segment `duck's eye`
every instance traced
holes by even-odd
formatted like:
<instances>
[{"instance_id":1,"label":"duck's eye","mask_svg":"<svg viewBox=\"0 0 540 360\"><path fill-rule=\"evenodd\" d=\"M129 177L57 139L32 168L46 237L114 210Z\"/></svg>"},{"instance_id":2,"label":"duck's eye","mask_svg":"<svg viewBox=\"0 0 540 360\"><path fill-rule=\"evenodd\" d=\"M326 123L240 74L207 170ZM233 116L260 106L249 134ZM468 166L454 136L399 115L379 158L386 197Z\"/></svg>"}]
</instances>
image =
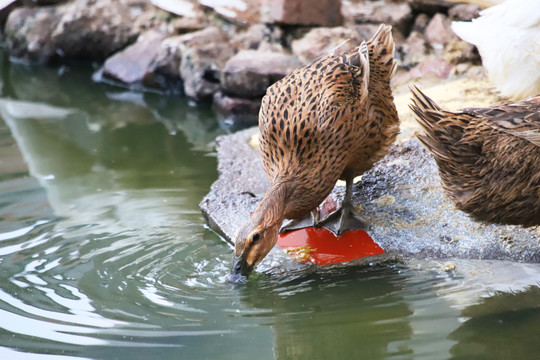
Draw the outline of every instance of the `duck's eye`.
<instances>
[{"instance_id":1,"label":"duck's eye","mask_svg":"<svg viewBox=\"0 0 540 360\"><path fill-rule=\"evenodd\" d=\"M259 241L261 237L260 233L255 233L252 237L252 243L255 243Z\"/></svg>"}]
</instances>

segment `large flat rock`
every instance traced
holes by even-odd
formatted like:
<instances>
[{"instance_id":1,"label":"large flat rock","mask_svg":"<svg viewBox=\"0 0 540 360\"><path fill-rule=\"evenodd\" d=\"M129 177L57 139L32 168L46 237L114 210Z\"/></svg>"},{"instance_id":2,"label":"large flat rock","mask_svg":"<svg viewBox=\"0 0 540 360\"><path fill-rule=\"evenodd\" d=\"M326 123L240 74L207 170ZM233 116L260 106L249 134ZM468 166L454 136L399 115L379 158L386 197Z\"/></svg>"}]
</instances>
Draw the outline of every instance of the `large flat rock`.
<instances>
[{"instance_id":1,"label":"large flat rock","mask_svg":"<svg viewBox=\"0 0 540 360\"><path fill-rule=\"evenodd\" d=\"M432 158L414 138L393 146L390 153L356 183L354 188L355 204L362 206L364 215L370 222L369 234L385 251L388 258L417 259L489 259L539 263L540 259L540 230L511 226L482 224L472 220L464 213L456 209L441 188L436 165ZM211 228L232 243L236 229L247 219L257 206L269 184L262 167L262 163L258 150L249 144L251 138L258 130L253 128L235 134L220 137L217 142L219 178L201 203L201 208ZM343 186L337 186L331 194L340 202L344 191ZM276 260L274 251L268 261Z\"/></svg>"}]
</instances>

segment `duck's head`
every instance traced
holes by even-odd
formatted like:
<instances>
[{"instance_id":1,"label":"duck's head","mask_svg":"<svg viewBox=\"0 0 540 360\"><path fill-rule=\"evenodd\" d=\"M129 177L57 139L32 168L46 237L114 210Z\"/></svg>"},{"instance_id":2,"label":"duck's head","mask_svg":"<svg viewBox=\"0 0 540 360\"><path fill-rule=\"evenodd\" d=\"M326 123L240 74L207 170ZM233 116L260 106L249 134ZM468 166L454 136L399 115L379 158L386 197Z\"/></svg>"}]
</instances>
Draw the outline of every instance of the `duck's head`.
<instances>
[{"instance_id":1,"label":"duck's head","mask_svg":"<svg viewBox=\"0 0 540 360\"><path fill-rule=\"evenodd\" d=\"M253 216L250 220L238 229L235 240L235 248L232 269L229 277L229 281L235 283L247 278L257 264L261 262L275 245L277 241L280 226L282 222L271 224L265 224L263 217Z\"/></svg>"}]
</instances>

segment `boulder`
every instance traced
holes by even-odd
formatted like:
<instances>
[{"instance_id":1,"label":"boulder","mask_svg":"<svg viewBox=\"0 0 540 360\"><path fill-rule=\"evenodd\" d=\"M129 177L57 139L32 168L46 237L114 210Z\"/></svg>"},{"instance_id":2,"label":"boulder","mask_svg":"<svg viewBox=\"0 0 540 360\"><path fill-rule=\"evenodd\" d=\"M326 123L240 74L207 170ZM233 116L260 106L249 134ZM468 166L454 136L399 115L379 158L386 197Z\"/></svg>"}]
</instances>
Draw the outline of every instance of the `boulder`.
<instances>
[{"instance_id":1,"label":"boulder","mask_svg":"<svg viewBox=\"0 0 540 360\"><path fill-rule=\"evenodd\" d=\"M57 58L60 52L58 47L51 39L51 34L56 25L59 21L61 16L59 8L55 7L27 8L16 8L10 13L5 26L5 34L6 46L10 56L26 63L48 63Z\"/></svg>"},{"instance_id":2,"label":"boulder","mask_svg":"<svg viewBox=\"0 0 540 360\"><path fill-rule=\"evenodd\" d=\"M443 14L437 13L430 21L426 27L424 35L427 42L429 44L433 47L440 47L445 45L449 43L450 41L458 39L458 38L454 33L451 28L451 21L445 16Z\"/></svg>"},{"instance_id":3,"label":"boulder","mask_svg":"<svg viewBox=\"0 0 540 360\"><path fill-rule=\"evenodd\" d=\"M408 35L411 26L413 22L413 16L410 6L406 3L378 2L350 2L347 7L347 10L345 11L354 23L361 24L377 24L384 23L390 25L396 30L400 32L404 35Z\"/></svg>"},{"instance_id":4,"label":"boulder","mask_svg":"<svg viewBox=\"0 0 540 360\"><path fill-rule=\"evenodd\" d=\"M303 37L293 41L291 46L293 54L297 56L302 63L311 61L334 50L340 45L339 51L343 51L343 52L351 50L360 44L364 39L358 32L353 29L344 27L340 27L328 28L322 27L312 29Z\"/></svg>"},{"instance_id":5,"label":"boulder","mask_svg":"<svg viewBox=\"0 0 540 360\"><path fill-rule=\"evenodd\" d=\"M134 0L120 0L112 2L108 0L75 0L66 4L49 7L18 8L10 13L5 28L6 43L10 55L23 61L43 63L49 63L59 58L82 58L100 61L135 41L141 30L145 29L155 24L157 17L152 15L157 9L152 8L145 2Z\"/></svg>"},{"instance_id":6,"label":"boulder","mask_svg":"<svg viewBox=\"0 0 540 360\"><path fill-rule=\"evenodd\" d=\"M329 0L306 1L304 0L263 0L262 11L262 17L264 22L292 25L314 25L331 27L343 24L343 17L341 13L341 1Z\"/></svg>"},{"instance_id":7,"label":"boulder","mask_svg":"<svg viewBox=\"0 0 540 360\"><path fill-rule=\"evenodd\" d=\"M58 24L52 34L52 39L62 51L65 57L72 58L85 58L98 60L103 59L135 41L142 27L138 20L147 8L148 5L144 2L133 0L118 0L113 2L106 0L76 0L66 7Z\"/></svg>"},{"instance_id":8,"label":"boulder","mask_svg":"<svg viewBox=\"0 0 540 360\"><path fill-rule=\"evenodd\" d=\"M478 17L480 12L482 8L474 4L458 4L449 9L448 14L449 18L454 21L469 21L473 19Z\"/></svg>"},{"instance_id":9,"label":"boulder","mask_svg":"<svg viewBox=\"0 0 540 360\"><path fill-rule=\"evenodd\" d=\"M144 87L157 89L169 93L179 93L183 92L183 87L180 72L182 36L172 36L164 39L159 45L156 50L156 54L149 65L142 79L142 84Z\"/></svg>"},{"instance_id":10,"label":"boulder","mask_svg":"<svg viewBox=\"0 0 540 360\"><path fill-rule=\"evenodd\" d=\"M228 60L221 72L221 86L226 93L235 96L246 98L253 98L260 97L265 94L267 88L275 82L291 72L294 69L300 66L300 63L294 55L261 51L249 50L242 50Z\"/></svg>"},{"instance_id":11,"label":"boulder","mask_svg":"<svg viewBox=\"0 0 540 360\"><path fill-rule=\"evenodd\" d=\"M153 30L151 30L140 35L139 39L133 44L112 56L105 61L102 71L102 76L109 79L123 83L131 87L140 87L144 76L148 72L150 65L156 56L158 51L158 45L165 35Z\"/></svg>"},{"instance_id":12,"label":"boulder","mask_svg":"<svg viewBox=\"0 0 540 360\"><path fill-rule=\"evenodd\" d=\"M184 83L184 91L187 96L199 101L211 100L213 96L220 88L220 80L219 71L225 64L228 59L235 53L235 49L229 44L229 37L225 32L216 27L211 27L206 29L184 35L182 40L181 49L182 56L180 68L180 73Z\"/></svg>"}]
</instances>

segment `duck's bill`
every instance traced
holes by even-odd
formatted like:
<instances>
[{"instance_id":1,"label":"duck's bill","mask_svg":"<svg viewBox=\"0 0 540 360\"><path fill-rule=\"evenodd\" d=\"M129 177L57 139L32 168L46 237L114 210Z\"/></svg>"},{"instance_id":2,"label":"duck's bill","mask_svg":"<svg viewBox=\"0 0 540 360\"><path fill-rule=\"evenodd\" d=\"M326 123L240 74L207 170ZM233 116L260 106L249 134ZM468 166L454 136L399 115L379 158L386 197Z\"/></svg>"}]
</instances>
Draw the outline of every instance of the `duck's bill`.
<instances>
[{"instance_id":1,"label":"duck's bill","mask_svg":"<svg viewBox=\"0 0 540 360\"><path fill-rule=\"evenodd\" d=\"M231 283L241 283L247 281L248 276L252 272L253 268L248 265L244 257L240 256L235 256L233 259L233 263L231 271L229 275L228 281Z\"/></svg>"}]
</instances>

